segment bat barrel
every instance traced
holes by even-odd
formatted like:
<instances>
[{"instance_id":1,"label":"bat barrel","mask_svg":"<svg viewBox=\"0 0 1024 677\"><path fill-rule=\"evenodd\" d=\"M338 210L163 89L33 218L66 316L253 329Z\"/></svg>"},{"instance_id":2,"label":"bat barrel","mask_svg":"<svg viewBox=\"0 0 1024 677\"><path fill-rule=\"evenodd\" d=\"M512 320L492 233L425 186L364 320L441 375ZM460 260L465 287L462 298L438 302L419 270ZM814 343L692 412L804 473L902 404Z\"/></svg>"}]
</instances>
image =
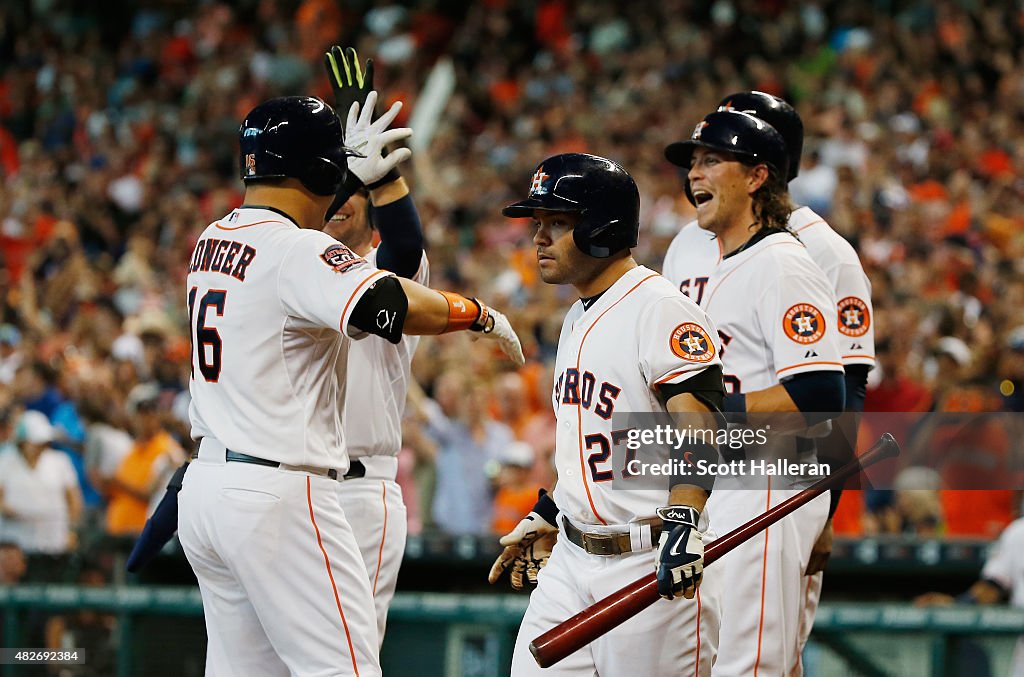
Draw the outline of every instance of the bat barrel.
<instances>
[{"instance_id":1,"label":"bat barrel","mask_svg":"<svg viewBox=\"0 0 1024 677\"><path fill-rule=\"evenodd\" d=\"M615 592L534 639L529 648L540 667L545 668L553 665L637 614L659 599L656 577L653 572ZM871 449L787 500L715 541L705 550L704 567L709 565L755 534L765 529L839 483L874 463L899 455L899 445L890 433L885 433Z\"/></svg>"}]
</instances>

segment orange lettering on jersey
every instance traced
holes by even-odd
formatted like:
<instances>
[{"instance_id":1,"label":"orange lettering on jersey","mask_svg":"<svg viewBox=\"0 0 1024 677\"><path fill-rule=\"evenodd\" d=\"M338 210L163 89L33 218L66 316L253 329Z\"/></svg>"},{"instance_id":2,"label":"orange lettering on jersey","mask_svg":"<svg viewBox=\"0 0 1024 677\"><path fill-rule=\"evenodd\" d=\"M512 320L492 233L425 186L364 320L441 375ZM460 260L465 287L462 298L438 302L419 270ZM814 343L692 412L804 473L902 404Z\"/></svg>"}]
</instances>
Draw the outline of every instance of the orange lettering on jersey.
<instances>
[{"instance_id":1,"label":"orange lettering on jersey","mask_svg":"<svg viewBox=\"0 0 1024 677\"><path fill-rule=\"evenodd\" d=\"M711 361L715 356L715 349L713 343L700 325L695 323L683 323L673 330L669 343L670 348L677 357L694 362L703 363Z\"/></svg>"},{"instance_id":2,"label":"orange lettering on jersey","mask_svg":"<svg viewBox=\"0 0 1024 677\"><path fill-rule=\"evenodd\" d=\"M845 298L838 302L838 319L840 332L847 336L856 337L864 335L870 327L870 312L865 302L860 298L851 296Z\"/></svg>"},{"instance_id":3,"label":"orange lettering on jersey","mask_svg":"<svg viewBox=\"0 0 1024 677\"><path fill-rule=\"evenodd\" d=\"M825 321L823 315L813 304L801 303L793 306L785 313L782 323L785 334L792 340L803 345L814 343L821 339L825 331Z\"/></svg>"},{"instance_id":4,"label":"orange lettering on jersey","mask_svg":"<svg viewBox=\"0 0 1024 677\"><path fill-rule=\"evenodd\" d=\"M356 254L344 244L336 243L329 246L321 255L321 259L336 272L342 273L352 266L364 261L364 259Z\"/></svg>"}]
</instances>

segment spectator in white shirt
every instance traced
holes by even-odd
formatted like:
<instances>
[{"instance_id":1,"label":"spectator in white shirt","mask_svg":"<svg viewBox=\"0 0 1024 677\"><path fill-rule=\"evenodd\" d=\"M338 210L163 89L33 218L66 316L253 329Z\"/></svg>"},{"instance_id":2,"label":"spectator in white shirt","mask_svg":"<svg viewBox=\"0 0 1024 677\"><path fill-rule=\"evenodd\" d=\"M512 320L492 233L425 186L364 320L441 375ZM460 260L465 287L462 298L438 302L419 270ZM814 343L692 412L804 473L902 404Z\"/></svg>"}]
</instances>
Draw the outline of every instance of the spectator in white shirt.
<instances>
[{"instance_id":1,"label":"spectator in white shirt","mask_svg":"<svg viewBox=\"0 0 1024 677\"><path fill-rule=\"evenodd\" d=\"M0 541L11 541L18 544L27 554L61 554L73 549L76 543L74 528L78 523L82 513L82 500L75 472L70 460L65 454L47 446L54 440L54 429L45 416L37 411L27 411L22 416L16 428L15 437L18 453L7 453L0 458Z\"/></svg>"}]
</instances>

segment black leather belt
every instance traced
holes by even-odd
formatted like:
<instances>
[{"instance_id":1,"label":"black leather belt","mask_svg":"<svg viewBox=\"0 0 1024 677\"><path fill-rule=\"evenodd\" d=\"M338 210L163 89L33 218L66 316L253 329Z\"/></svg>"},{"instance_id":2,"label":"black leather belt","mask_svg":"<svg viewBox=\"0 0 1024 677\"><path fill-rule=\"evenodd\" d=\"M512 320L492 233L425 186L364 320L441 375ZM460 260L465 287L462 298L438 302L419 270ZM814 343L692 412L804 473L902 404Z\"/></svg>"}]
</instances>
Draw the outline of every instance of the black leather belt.
<instances>
[{"instance_id":1,"label":"black leather belt","mask_svg":"<svg viewBox=\"0 0 1024 677\"><path fill-rule=\"evenodd\" d=\"M321 468L313 466L283 464L279 462L261 458L230 450L226 450L224 459L228 462L237 462L291 470L296 470L327 477L334 480L338 480L338 471L334 469ZM349 471L341 478L345 480L365 477L366 470L362 462L357 459L351 462Z\"/></svg>"},{"instance_id":2,"label":"black leather belt","mask_svg":"<svg viewBox=\"0 0 1024 677\"><path fill-rule=\"evenodd\" d=\"M604 556L618 555L628 553L633 551L630 533L610 533L583 532L572 524L568 519L562 516L563 532L569 541L590 554ZM643 523L650 524L652 544L656 544L660 535L662 528L660 520L648 520Z\"/></svg>"}]
</instances>

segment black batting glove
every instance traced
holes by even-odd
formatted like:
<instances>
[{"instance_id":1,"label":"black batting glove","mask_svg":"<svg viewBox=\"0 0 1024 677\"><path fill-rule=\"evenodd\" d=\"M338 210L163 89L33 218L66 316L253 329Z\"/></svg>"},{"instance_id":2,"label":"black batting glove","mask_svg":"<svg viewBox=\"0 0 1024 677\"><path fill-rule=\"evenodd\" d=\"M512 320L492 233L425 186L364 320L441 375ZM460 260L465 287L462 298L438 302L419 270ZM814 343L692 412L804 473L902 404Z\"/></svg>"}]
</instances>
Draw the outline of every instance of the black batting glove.
<instances>
[{"instance_id":1,"label":"black batting glove","mask_svg":"<svg viewBox=\"0 0 1024 677\"><path fill-rule=\"evenodd\" d=\"M664 599L673 599L681 594L688 599L693 599L702 577L704 549L701 535L697 528L700 513L696 508L686 505L675 505L658 508L657 515L664 521L659 541L656 573L658 592Z\"/></svg>"}]
</instances>

